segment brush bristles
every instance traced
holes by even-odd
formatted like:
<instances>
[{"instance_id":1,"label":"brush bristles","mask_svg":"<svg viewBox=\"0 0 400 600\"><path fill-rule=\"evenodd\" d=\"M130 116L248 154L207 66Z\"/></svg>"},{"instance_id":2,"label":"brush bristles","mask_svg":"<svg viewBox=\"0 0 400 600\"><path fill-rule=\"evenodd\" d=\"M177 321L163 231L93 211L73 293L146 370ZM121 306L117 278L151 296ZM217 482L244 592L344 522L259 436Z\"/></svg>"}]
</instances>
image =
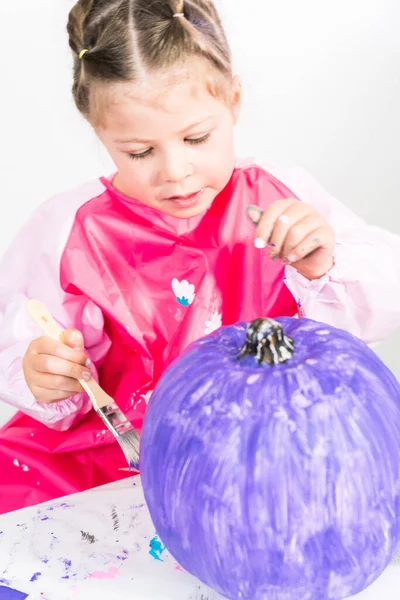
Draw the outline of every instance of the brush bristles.
<instances>
[{"instance_id":1,"label":"brush bristles","mask_svg":"<svg viewBox=\"0 0 400 600\"><path fill-rule=\"evenodd\" d=\"M134 428L131 428L130 430L120 435L116 438L120 446L123 451L128 463L129 469L134 469L139 470L139 458L140 436Z\"/></svg>"},{"instance_id":2,"label":"brush bristles","mask_svg":"<svg viewBox=\"0 0 400 600\"><path fill-rule=\"evenodd\" d=\"M391 563L392 564L400 564L400 551L399 551L392 560Z\"/></svg>"}]
</instances>

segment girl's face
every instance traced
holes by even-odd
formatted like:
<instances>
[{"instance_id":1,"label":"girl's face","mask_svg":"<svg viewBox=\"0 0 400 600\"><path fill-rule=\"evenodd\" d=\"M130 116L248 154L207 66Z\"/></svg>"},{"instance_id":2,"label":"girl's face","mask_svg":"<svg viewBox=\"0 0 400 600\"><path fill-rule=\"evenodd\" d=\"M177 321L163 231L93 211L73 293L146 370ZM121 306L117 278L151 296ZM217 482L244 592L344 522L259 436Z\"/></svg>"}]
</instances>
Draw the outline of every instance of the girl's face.
<instances>
[{"instance_id":1,"label":"girl's face","mask_svg":"<svg viewBox=\"0 0 400 600\"><path fill-rule=\"evenodd\" d=\"M107 90L98 89L99 102L103 104L101 124L95 127L96 132L108 151L118 170L114 185L126 195L172 216L180 218L190 218L201 214L209 208L217 194L227 185L234 168L234 154L233 129L239 114L241 97L240 82L236 76L228 87L227 102L218 99L209 92L206 84L209 66L202 61L192 61L187 66L168 70L167 75L157 74L147 76L141 84L115 84Z\"/></svg>"}]
</instances>

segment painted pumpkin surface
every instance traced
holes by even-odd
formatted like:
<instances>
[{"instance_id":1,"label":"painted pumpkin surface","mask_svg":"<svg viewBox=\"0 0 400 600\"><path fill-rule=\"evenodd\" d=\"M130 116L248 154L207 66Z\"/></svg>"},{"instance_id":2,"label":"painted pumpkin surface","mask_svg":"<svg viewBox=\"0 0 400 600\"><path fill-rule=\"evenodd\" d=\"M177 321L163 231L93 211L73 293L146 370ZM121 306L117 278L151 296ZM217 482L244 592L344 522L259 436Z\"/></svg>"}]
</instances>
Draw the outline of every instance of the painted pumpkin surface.
<instances>
[{"instance_id":1,"label":"painted pumpkin surface","mask_svg":"<svg viewBox=\"0 0 400 600\"><path fill-rule=\"evenodd\" d=\"M158 534L179 565L227 598L249 600L337 600L356 594L373 582L389 563L400 543L400 386L395 377L370 348L349 333L311 320L282 317L275 321L263 319L222 328L190 345L162 376L150 400L144 423L141 445L141 471L145 496Z\"/></svg>"}]
</instances>

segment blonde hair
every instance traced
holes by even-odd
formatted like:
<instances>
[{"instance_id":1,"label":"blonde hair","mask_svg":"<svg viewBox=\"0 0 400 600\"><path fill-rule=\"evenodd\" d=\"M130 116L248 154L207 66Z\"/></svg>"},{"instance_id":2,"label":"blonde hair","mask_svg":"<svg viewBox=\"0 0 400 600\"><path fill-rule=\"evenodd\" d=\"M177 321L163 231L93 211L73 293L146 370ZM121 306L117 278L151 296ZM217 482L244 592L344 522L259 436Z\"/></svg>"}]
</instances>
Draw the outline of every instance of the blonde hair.
<instances>
[{"instance_id":1,"label":"blonde hair","mask_svg":"<svg viewBox=\"0 0 400 600\"><path fill-rule=\"evenodd\" d=\"M90 91L93 86L100 83L135 82L144 74L175 65L191 57L201 57L209 62L216 72L228 78L232 76L231 54L225 33L220 18L212 0L79 0L70 12L67 28L69 36L69 43L74 55L74 71L73 94L77 107L87 119L91 114L91 104Z\"/></svg>"}]
</instances>

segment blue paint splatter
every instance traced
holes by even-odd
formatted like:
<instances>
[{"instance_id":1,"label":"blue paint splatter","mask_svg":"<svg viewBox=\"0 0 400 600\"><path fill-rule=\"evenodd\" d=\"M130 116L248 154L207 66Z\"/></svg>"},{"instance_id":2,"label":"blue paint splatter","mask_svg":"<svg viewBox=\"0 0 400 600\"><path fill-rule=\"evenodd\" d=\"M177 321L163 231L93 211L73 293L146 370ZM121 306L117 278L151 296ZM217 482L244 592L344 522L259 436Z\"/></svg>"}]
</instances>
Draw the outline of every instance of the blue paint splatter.
<instances>
[{"instance_id":1,"label":"blue paint splatter","mask_svg":"<svg viewBox=\"0 0 400 600\"><path fill-rule=\"evenodd\" d=\"M43 517L42 516L40 520L43 521L49 520L49 518L47 515Z\"/></svg>"},{"instance_id":2,"label":"blue paint splatter","mask_svg":"<svg viewBox=\"0 0 400 600\"><path fill-rule=\"evenodd\" d=\"M40 572L38 572L34 574L30 580L30 582L34 582L38 580L37 579L42 575Z\"/></svg>"},{"instance_id":3,"label":"blue paint splatter","mask_svg":"<svg viewBox=\"0 0 400 600\"><path fill-rule=\"evenodd\" d=\"M46 559L42 559L42 561L45 565L46 564L49 562L49 559L45 558Z\"/></svg>"},{"instance_id":4,"label":"blue paint splatter","mask_svg":"<svg viewBox=\"0 0 400 600\"><path fill-rule=\"evenodd\" d=\"M163 562L163 560L161 557L166 548L163 545L157 534L156 534L151 540L149 544L150 550L149 549L149 554L155 559L160 561Z\"/></svg>"},{"instance_id":5,"label":"blue paint splatter","mask_svg":"<svg viewBox=\"0 0 400 600\"><path fill-rule=\"evenodd\" d=\"M3 578L0 578L0 584L9 585L10 583L9 581Z\"/></svg>"}]
</instances>

